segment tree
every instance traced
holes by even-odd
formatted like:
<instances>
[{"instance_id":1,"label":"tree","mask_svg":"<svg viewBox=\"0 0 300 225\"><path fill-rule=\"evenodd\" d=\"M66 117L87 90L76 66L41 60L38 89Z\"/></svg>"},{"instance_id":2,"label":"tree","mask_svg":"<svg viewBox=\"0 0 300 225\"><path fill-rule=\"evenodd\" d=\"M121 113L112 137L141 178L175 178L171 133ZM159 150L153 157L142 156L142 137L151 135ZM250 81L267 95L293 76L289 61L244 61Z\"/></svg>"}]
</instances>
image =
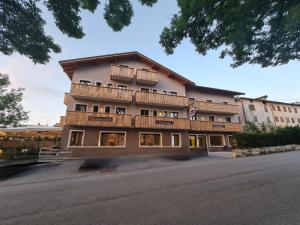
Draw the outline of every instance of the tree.
<instances>
[{"instance_id":1,"label":"tree","mask_svg":"<svg viewBox=\"0 0 300 225\"><path fill-rule=\"evenodd\" d=\"M24 110L21 104L23 93L22 93L24 89L20 88L16 89L12 89L8 90L8 87L10 84L9 80L8 75L0 73L0 127L15 126L13 127L17 126L22 122L28 120L28 112L24 111Z\"/></svg>"},{"instance_id":2,"label":"tree","mask_svg":"<svg viewBox=\"0 0 300 225\"><path fill-rule=\"evenodd\" d=\"M197 53L204 55L210 50L221 49L220 59L228 56L233 59L232 67L236 67L245 63L258 64L264 67L285 64L292 60L300 60L300 4L299 0L208 0L178 0L179 12L173 16L170 26L164 28L160 36L160 42L167 54L172 54L183 39L189 38L196 48ZM41 12L36 3L42 0L0 0L0 51L7 55L17 52L26 56L36 63L45 63L49 61L51 52L61 52L60 48L51 37L45 34L44 29L45 22L41 16ZM84 33L80 24L81 18L78 13L82 10L87 10L93 13L100 4L100 0L44 0L43 2L53 15L57 27L69 37L80 38L84 37ZM107 0L104 6L104 18L109 26L115 31L120 31L131 23L131 19L134 13L130 0ZM158 0L139 0L140 4L152 7Z\"/></svg>"}]
</instances>

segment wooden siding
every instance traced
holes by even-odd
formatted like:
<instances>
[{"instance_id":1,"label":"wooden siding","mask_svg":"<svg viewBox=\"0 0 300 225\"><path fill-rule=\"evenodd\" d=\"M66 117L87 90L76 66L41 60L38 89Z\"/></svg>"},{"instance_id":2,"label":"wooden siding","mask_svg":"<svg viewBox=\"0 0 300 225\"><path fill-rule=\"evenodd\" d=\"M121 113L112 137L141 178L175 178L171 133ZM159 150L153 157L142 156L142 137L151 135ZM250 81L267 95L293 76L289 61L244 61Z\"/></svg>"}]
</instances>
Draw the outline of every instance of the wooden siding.
<instances>
[{"instance_id":1,"label":"wooden siding","mask_svg":"<svg viewBox=\"0 0 300 225\"><path fill-rule=\"evenodd\" d=\"M240 123L229 123L223 122L207 121L191 120L191 130L194 131L216 132L240 132L242 131Z\"/></svg>"},{"instance_id":2,"label":"wooden siding","mask_svg":"<svg viewBox=\"0 0 300 225\"><path fill-rule=\"evenodd\" d=\"M184 96L180 96L165 94L155 93L149 92L145 92L137 91L135 96L136 98L136 103L138 104L153 105L160 106L179 107L187 107L188 105L188 98Z\"/></svg>"},{"instance_id":3,"label":"wooden siding","mask_svg":"<svg viewBox=\"0 0 300 225\"><path fill-rule=\"evenodd\" d=\"M80 84L72 83L71 90L70 94L74 97L77 98L92 100L101 100L105 101L122 102L131 102L132 100L132 90L122 90L124 89L106 87L90 85L84 85Z\"/></svg>"},{"instance_id":4,"label":"wooden siding","mask_svg":"<svg viewBox=\"0 0 300 225\"><path fill-rule=\"evenodd\" d=\"M238 105L227 104L217 103L208 102L200 101L189 101L189 106L190 108L195 107L197 111L202 112L212 113L225 114L233 115L239 113L239 109Z\"/></svg>"},{"instance_id":5,"label":"wooden siding","mask_svg":"<svg viewBox=\"0 0 300 225\"><path fill-rule=\"evenodd\" d=\"M158 80L157 73L149 70L143 69L137 69L136 79L137 83L144 84L153 85L157 84Z\"/></svg>"},{"instance_id":6,"label":"wooden siding","mask_svg":"<svg viewBox=\"0 0 300 225\"><path fill-rule=\"evenodd\" d=\"M102 113L86 112L82 112L68 111L66 114L66 124L70 125L85 126L89 126L110 127L131 127L131 120L132 116L127 114L120 114Z\"/></svg>"},{"instance_id":7,"label":"wooden siding","mask_svg":"<svg viewBox=\"0 0 300 225\"><path fill-rule=\"evenodd\" d=\"M134 76L134 68L129 67L121 65L111 65L111 79L114 80L129 82L131 82L133 80Z\"/></svg>"},{"instance_id":8,"label":"wooden siding","mask_svg":"<svg viewBox=\"0 0 300 225\"><path fill-rule=\"evenodd\" d=\"M161 117L143 116L135 116L135 127L137 128L141 128L160 129L171 129L186 130L190 129L190 122L188 119L182 118L165 118Z\"/></svg>"}]
</instances>

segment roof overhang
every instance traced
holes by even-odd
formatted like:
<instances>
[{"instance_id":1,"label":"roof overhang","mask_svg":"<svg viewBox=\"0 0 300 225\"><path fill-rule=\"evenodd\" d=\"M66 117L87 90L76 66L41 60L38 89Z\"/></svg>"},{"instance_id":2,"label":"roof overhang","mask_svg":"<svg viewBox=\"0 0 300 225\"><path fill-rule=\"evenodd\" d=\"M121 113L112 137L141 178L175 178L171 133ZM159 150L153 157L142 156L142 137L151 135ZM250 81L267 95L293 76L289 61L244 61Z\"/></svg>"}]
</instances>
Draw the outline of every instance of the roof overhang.
<instances>
[{"instance_id":1,"label":"roof overhang","mask_svg":"<svg viewBox=\"0 0 300 225\"><path fill-rule=\"evenodd\" d=\"M208 87L195 85L188 85L187 88L188 88L200 91L206 92L219 94L230 95L235 96L244 95L245 93L235 91L220 89Z\"/></svg>"}]
</instances>

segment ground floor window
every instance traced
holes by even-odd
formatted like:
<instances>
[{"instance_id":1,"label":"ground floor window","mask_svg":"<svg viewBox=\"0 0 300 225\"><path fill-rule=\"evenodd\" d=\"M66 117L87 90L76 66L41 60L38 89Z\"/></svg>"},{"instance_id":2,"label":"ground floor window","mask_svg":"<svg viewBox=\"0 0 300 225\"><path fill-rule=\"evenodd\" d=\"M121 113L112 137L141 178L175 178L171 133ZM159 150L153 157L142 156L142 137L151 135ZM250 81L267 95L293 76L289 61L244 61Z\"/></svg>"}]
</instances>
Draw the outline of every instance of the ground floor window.
<instances>
[{"instance_id":1,"label":"ground floor window","mask_svg":"<svg viewBox=\"0 0 300 225\"><path fill-rule=\"evenodd\" d=\"M199 147L204 148L206 148L206 136L204 135L199 135L198 137L198 141Z\"/></svg>"},{"instance_id":2,"label":"ground floor window","mask_svg":"<svg viewBox=\"0 0 300 225\"><path fill-rule=\"evenodd\" d=\"M157 133L140 133L140 146L161 146L161 134Z\"/></svg>"},{"instance_id":3,"label":"ground floor window","mask_svg":"<svg viewBox=\"0 0 300 225\"><path fill-rule=\"evenodd\" d=\"M176 133L172 134L171 135L171 145L174 147L179 147L181 144L181 139L180 141L181 137L180 134L174 134Z\"/></svg>"},{"instance_id":4,"label":"ground floor window","mask_svg":"<svg viewBox=\"0 0 300 225\"><path fill-rule=\"evenodd\" d=\"M71 131L70 135L69 146L81 146L83 145L83 141L84 131Z\"/></svg>"},{"instance_id":5,"label":"ground floor window","mask_svg":"<svg viewBox=\"0 0 300 225\"><path fill-rule=\"evenodd\" d=\"M209 135L210 142L210 146L224 146L224 141L223 136L219 135L211 135L210 137Z\"/></svg>"},{"instance_id":6,"label":"ground floor window","mask_svg":"<svg viewBox=\"0 0 300 225\"><path fill-rule=\"evenodd\" d=\"M118 147L125 147L125 136L126 136L124 132L100 132L100 146L107 147L113 146Z\"/></svg>"},{"instance_id":7,"label":"ground floor window","mask_svg":"<svg viewBox=\"0 0 300 225\"><path fill-rule=\"evenodd\" d=\"M228 143L230 147L232 147L236 145L236 142L233 136L231 135L227 136L228 138Z\"/></svg>"},{"instance_id":8,"label":"ground floor window","mask_svg":"<svg viewBox=\"0 0 300 225\"><path fill-rule=\"evenodd\" d=\"M195 135L189 135L189 140L191 149L192 148L196 148L197 146L197 136Z\"/></svg>"}]
</instances>

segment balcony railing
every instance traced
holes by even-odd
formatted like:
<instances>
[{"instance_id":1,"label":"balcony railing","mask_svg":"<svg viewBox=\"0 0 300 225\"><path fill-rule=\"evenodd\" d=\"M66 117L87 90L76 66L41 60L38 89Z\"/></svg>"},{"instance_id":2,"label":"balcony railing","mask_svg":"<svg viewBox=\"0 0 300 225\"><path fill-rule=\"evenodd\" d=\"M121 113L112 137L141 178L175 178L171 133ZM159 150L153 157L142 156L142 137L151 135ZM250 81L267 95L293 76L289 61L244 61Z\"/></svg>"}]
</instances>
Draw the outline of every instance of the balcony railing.
<instances>
[{"instance_id":1,"label":"balcony railing","mask_svg":"<svg viewBox=\"0 0 300 225\"><path fill-rule=\"evenodd\" d=\"M134 75L134 68L126 67L128 66L118 65L111 65L111 79L114 80L122 81L127 82L132 82Z\"/></svg>"},{"instance_id":2,"label":"balcony railing","mask_svg":"<svg viewBox=\"0 0 300 225\"><path fill-rule=\"evenodd\" d=\"M127 114L118 114L104 113L84 112L68 111L66 114L66 118L65 120L66 124L70 125L85 126L90 126L109 127L131 127L131 120L132 116Z\"/></svg>"},{"instance_id":3,"label":"balcony railing","mask_svg":"<svg viewBox=\"0 0 300 225\"><path fill-rule=\"evenodd\" d=\"M59 128L60 127L64 127L62 126L66 125L66 117L64 116L60 116Z\"/></svg>"},{"instance_id":4,"label":"balcony railing","mask_svg":"<svg viewBox=\"0 0 300 225\"><path fill-rule=\"evenodd\" d=\"M153 85L157 84L158 80L157 73L146 69L138 69L137 71L136 78L136 82L140 84Z\"/></svg>"},{"instance_id":5,"label":"balcony railing","mask_svg":"<svg viewBox=\"0 0 300 225\"><path fill-rule=\"evenodd\" d=\"M64 96L64 104L67 105L70 103L70 94L69 93L65 93Z\"/></svg>"},{"instance_id":6,"label":"balcony railing","mask_svg":"<svg viewBox=\"0 0 300 225\"><path fill-rule=\"evenodd\" d=\"M208 102L198 101L189 101L189 106L190 108L194 107L197 111L202 112L210 113L223 114L233 115L239 113L239 109L238 105L227 104L217 103Z\"/></svg>"},{"instance_id":7,"label":"balcony railing","mask_svg":"<svg viewBox=\"0 0 300 225\"><path fill-rule=\"evenodd\" d=\"M135 127L137 128L141 128L160 129L171 129L186 130L190 129L190 122L188 119L182 118L165 118L161 117L143 116L135 116Z\"/></svg>"},{"instance_id":8,"label":"balcony railing","mask_svg":"<svg viewBox=\"0 0 300 225\"><path fill-rule=\"evenodd\" d=\"M218 132L240 132L242 131L240 123L229 123L223 122L207 121L191 120L191 130L194 131L199 131Z\"/></svg>"},{"instance_id":9,"label":"balcony railing","mask_svg":"<svg viewBox=\"0 0 300 225\"><path fill-rule=\"evenodd\" d=\"M155 93L149 92L145 92L137 91L135 96L136 98L136 103L138 104L151 105L160 106L177 107L181 108L183 107L187 107L188 105L188 98L187 98L184 96L180 96L165 94Z\"/></svg>"},{"instance_id":10,"label":"balcony railing","mask_svg":"<svg viewBox=\"0 0 300 225\"><path fill-rule=\"evenodd\" d=\"M126 90L117 88L105 87L89 85L85 85L73 83L71 87L71 91L70 94L75 98L81 99L96 100L115 102L131 102L132 100L132 90Z\"/></svg>"}]
</instances>

